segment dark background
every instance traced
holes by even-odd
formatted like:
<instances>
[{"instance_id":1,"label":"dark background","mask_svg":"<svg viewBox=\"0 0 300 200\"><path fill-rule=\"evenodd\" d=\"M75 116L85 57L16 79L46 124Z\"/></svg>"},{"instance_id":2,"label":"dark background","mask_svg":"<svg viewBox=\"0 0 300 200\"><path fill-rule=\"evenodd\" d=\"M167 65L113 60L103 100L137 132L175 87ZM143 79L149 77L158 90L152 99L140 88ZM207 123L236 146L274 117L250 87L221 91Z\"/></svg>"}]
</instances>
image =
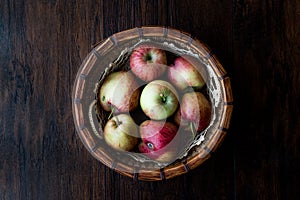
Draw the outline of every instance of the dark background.
<instances>
[{"instance_id":1,"label":"dark background","mask_svg":"<svg viewBox=\"0 0 300 200\"><path fill-rule=\"evenodd\" d=\"M299 154L300 128L300 90L300 0L175 0L106 1L78 0L0 0L0 199L178 199L284 199L299 199L300 158ZM76 74L84 58L96 43L117 32L144 25L155 25L170 26L189 33L207 43L214 51L231 78L235 104L231 127L223 143L215 154L201 166L184 175L162 182L150 182L134 181L111 170L93 158L83 146L74 128L71 106L71 93Z\"/></svg>"}]
</instances>

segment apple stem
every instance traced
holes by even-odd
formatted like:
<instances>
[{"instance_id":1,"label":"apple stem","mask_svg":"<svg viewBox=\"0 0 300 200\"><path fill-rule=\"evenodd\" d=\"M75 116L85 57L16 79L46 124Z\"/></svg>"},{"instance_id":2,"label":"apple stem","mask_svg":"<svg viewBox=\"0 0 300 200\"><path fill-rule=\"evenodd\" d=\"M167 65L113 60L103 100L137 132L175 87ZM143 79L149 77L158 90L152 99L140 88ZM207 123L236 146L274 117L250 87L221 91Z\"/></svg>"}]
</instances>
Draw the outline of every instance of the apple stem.
<instances>
[{"instance_id":1,"label":"apple stem","mask_svg":"<svg viewBox=\"0 0 300 200\"><path fill-rule=\"evenodd\" d=\"M119 117L115 116L117 124L118 127L121 123L118 118Z\"/></svg>"},{"instance_id":2,"label":"apple stem","mask_svg":"<svg viewBox=\"0 0 300 200\"><path fill-rule=\"evenodd\" d=\"M190 122L190 127L192 134L192 136L193 140L196 134L195 133L195 128L193 122Z\"/></svg>"},{"instance_id":3,"label":"apple stem","mask_svg":"<svg viewBox=\"0 0 300 200\"><path fill-rule=\"evenodd\" d=\"M115 108L116 107L112 107L111 111L108 117L109 120L114 112Z\"/></svg>"},{"instance_id":4,"label":"apple stem","mask_svg":"<svg viewBox=\"0 0 300 200\"><path fill-rule=\"evenodd\" d=\"M165 98L164 94L161 93L160 96L161 97L163 102L167 101L166 100L166 96Z\"/></svg>"}]
</instances>

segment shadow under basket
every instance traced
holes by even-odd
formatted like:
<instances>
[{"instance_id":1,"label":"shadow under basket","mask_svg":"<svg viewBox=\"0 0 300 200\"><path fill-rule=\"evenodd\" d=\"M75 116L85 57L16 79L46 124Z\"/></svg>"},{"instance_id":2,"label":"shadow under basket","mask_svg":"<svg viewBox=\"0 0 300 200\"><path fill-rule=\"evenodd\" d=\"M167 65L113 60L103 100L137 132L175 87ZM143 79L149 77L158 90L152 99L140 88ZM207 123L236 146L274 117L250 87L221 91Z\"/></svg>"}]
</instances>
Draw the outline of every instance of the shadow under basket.
<instances>
[{"instance_id":1,"label":"shadow under basket","mask_svg":"<svg viewBox=\"0 0 300 200\"><path fill-rule=\"evenodd\" d=\"M188 34L171 28L159 27L142 27L132 29L117 33L97 44L88 55L83 62L79 70L73 87L72 102L73 116L77 132L82 142L91 154L98 160L107 166L122 174L138 180L153 181L169 179L176 176L186 173L200 165L211 156L211 153L215 151L222 142L228 131L233 107L233 100L230 81L229 77L217 58L207 46L202 42L193 38ZM172 162L166 163L157 162L138 152L129 152L117 151L106 144L103 134L103 129L109 117L110 113L102 109L99 100L99 91L106 77L113 72L122 70L126 71L130 70L129 63L129 57L135 47L145 44L155 46L172 53L174 55L188 57L190 62L199 63L204 67L200 71L206 82L206 94L210 101L212 109L212 118L210 124L205 130L198 132L195 138L187 144L187 145Z\"/></svg>"}]
</instances>

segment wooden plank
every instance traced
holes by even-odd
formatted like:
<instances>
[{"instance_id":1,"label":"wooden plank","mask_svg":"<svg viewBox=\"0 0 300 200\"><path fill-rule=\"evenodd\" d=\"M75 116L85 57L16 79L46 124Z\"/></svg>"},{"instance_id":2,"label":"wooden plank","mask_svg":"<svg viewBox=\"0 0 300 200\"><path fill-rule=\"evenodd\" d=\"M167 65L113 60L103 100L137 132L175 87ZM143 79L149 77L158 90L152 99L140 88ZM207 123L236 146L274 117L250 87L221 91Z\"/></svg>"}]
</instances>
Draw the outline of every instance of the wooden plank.
<instances>
[{"instance_id":1,"label":"wooden plank","mask_svg":"<svg viewBox=\"0 0 300 200\"><path fill-rule=\"evenodd\" d=\"M242 1L234 0L234 37L234 49L233 88L236 105L233 120L233 132L236 132L236 173L237 199L295 199L299 198L296 185L299 179L299 161L295 161L299 155L298 145L300 136L298 133L300 120L298 104L300 98L299 87L300 83L299 54L300 39L299 30L299 11L300 5L299 1L251 0Z\"/></svg>"},{"instance_id":2,"label":"wooden plank","mask_svg":"<svg viewBox=\"0 0 300 200\"><path fill-rule=\"evenodd\" d=\"M0 71L0 97L1 101L0 110L0 190L0 199L81 199L99 196L98 190L103 190L104 185L97 177L103 176L105 168L101 165L86 151L75 132L71 106L71 92L76 73L82 61L89 51L92 44L100 40L103 34L101 21L96 21L102 19L102 5L91 2L79 2L75 4L70 1L0 1L0 8L0 41L1 46ZM92 190L91 185L98 189ZM3 49L6 54L1 54Z\"/></svg>"}]
</instances>

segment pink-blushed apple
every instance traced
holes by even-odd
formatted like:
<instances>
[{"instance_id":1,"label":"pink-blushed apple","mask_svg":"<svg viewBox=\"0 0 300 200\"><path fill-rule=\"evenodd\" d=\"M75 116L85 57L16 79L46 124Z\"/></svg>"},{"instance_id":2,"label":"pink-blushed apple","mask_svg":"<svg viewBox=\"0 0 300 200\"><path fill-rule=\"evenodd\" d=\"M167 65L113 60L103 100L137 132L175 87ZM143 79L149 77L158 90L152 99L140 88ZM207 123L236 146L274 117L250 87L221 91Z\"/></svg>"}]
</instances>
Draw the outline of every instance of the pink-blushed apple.
<instances>
[{"instance_id":1,"label":"pink-blushed apple","mask_svg":"<svg viewBox=\"0 0 300 200\"><path fill-rule=\"evenodd\" d=\"M183 90L188 87L196 87L200 88L204 86L205 82L199 70L192 64L182 57L175 58L174 65L170 65L168 69L168 79L170 80L173 85L175 85L178 89Z\"/></svg>"},{"instance_id":2,"label":"pink-blushed apple","mask_svg":"<svg viewBox=\"0 0 300 200\"><path fill-rule=\"evenodd\" d=\"M142 80L148 82L158 78L160 76L164 73L167 67L166 65L167 63L167 59L165 51L161 49L148 45L142 45L134 49L130 57L130 67L133 73Z\"/></svg>"},{"instance_id":3,"label":"pink-blushed apple","mask_svg":"<svg viewBox=\"0 0 300 200\"><path fill-rule=\"evenodd\" d=\"M131 111L136 108L139 104L139 97L140 93L139 86L136 81L135 78L130 71L118 71L112 73L106 77L101 87L99 96L101 105L105 111L112 111L113 108L115 112L127 112Z\"/></svg>"},{"instance_id":4,"label":"pink-blushed apple","mask_svg":"<svg viewBox=\"0 0 300 200\"><path fill-rule=\"evenodd\" d=\"M186 127L188 127L190 122L182 119L180 108L179 106L179 108L175 113L173 117L175 123L182 128L186 129Z\"/></svg>"},{"instance_id":5,"label":"pink-blushed apple","mask_svg":"<svg viewBox=\"0 0 300 200\"><path fill-rule=\"evenodd\" d=\"M138 127L133 120L128 114L119 114L110 119L106 124L104 128L104 138L107 144L111 147L117 150L131 151L129 150L131 150L137 145L139 136L138 129Z\"/></svg>"},{"instance_id":6,"label":"pink-blushed apple","mask_svg":"<svg viewBox=\"0 0 300 200\"><path fill-rule=\"evenodd\" d=\"M197 122L190 121L186 119L183 119L181 113L180 109L178 109L175 113L173 117L174 122L180 127L180 131L179 131L181 135L185 136L185 141L187 137L188 138L192 139L196 136L197 128L196 130L197 124Z\"/></svg>"},{"instance_id":7,"label":"pink-blushed apple","mask_svg":"<svg viewBox=\"0 0 300 200\"><path fill-rule=\"evenodd\" d=\"M178 130L178 127L172 123L167 121L168 122L161 121L147 120L140 125L140 133L142 141L139 145L139 152L143 153L152 159L161 162L168 162L172 161L176 159L178 146L177 145L177 141L174 140Z\"/></svg>"},{"instance_id":8,"label":"pink-blushed apple","mask_svg":"<svg viewBox=\"0 0 300 200\"><path fill-rule=\"evenodd\" d=\"M211 118L211 105L210 103L204 95L200 92L190 92L184 94L181 101L180 108L175 114L174 116L174 120L176 123L182 127L189 126L193 126L191 132L194 128L197 131L203 131L209 125Z\"/></svg>"},{"instance_id":9,"label":"pink-blushed apple","mask_svg":"<svg viewBox=\"0 0 300 200\"><path fill-rule=\"evenodd\" d=\"M149 118L156 120L160 120L165 119L172 115L176 110L178 105L178 95L176 89L169 83L163 80L154 80L146 85L142 91L140 98L140 104L143 111Z\"/></svg>"}]
</instances>

